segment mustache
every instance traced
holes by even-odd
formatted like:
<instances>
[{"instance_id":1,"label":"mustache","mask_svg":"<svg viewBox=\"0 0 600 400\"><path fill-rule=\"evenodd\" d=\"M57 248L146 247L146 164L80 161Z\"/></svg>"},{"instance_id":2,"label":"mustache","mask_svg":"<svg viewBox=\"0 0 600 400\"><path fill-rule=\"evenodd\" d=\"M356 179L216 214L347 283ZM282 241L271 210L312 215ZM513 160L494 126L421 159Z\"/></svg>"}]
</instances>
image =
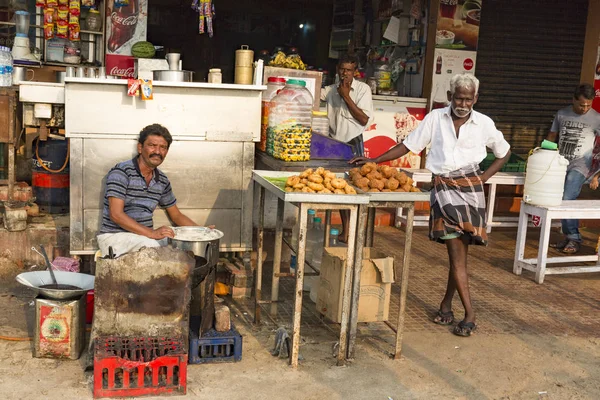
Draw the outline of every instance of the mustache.
<instances>
[{"instance_id":1,"label":"mustache","mask_svg":"<svg viewBox=\"0 0 600 400\"><path fill-rule=\"evenodd\" d=\"M161 159L162 161L163 157L159 154L154 154L150 156L150 158L157 157Z\"/></svg>"}]
</instances>

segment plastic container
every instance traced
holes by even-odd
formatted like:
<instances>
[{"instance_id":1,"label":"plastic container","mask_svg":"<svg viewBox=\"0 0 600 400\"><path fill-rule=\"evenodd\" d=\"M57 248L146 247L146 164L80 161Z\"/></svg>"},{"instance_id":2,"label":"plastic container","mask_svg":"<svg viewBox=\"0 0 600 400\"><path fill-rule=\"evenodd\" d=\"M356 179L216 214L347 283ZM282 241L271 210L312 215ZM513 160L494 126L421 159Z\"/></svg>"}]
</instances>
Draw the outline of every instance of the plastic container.
<instances>
[{"instance_id":1,"label":"plastic container","mask_svg":"<svg viewBox=\"0 0 600 400\"><path fill-rule=\"evenodd\" d=\"M374 75L377 80L377 89L378 95L381 91L390 90L391 88L391 70L386 58L383 58L379 64L377 65L376 70Z\"/></svg>"},{"instance_id":2,"label":"plastic container","mask_svg":"<svg viewBox=\"0 0 600 400\"><path fill-rule=\"evenodd\" d=\"M326 136L329 136L329 120L327 116L327 112L317 111L313 111L312 116L312 132L315 133Z\"/></svg>"},{"instance_id":3,"label":"plastic container","mask_svg":"<svg viewBox=\"0 0 600 400\"><path fill-rule=\"evenodd\" d=\"M242 337L232 323L230 331L225 332L219 332L214 329L210 329L199 338L198 331L193 327L200 322L192 320L190 329L190 342L188 364L198 364L241 361L242 357Z\"/></svg>"},{"instance_id":4,"label":"plastic container","mask_svg":"<svg viewBox=\"0 0 600 400\"><path fill-rule=\"evenodd\" d=\"M53 38L46 41L46 57L47 61L64 62L66 40L62 38Z\"/></svg>"},{"instance_id":5,"label":"plastic container","mask_svg":"<svg viewBox=\"0 0 600 400\"><path fill-rule=\"evenodd\" d=\"M544 206L556 206L562 204L562 199L567 168L569 163L567 159L560 155L558 151L539 148L535 148L527 161L525 181L523 192L523 198L524 202L535 205Z\"/></svg>"},{"instance_id":6,"label":"plastic container","mask_svg":"<svg viewBox=\"0 0 600 400\"><path fill-rule=\"evenodd\" d=\"M267 89L263 92L261 112L261 140L258 144L259 151L266 151L267 143L267 136L268 122L271 106L272 108L272 100L277 94L277 92L285 87L286 80L282 77L269 77L267 81Z\"/></svg>"},{"instance_id":7,"label":"plastic container","mask_svg":"<svg viewBox=\"0 0 600 400\"><path fill-rule=\"evenodd\" d=\"M0 86L4 87L8 87L12 86L13 59L11 52L9 48L4 46L0 46Z\"/></svg>"},{"instance_id":8,"label":"plastic container","mask_svg":"<svg viewBox=\"0 0 600 400\"><path fill-rule=\"evenodd\" d=\"M86 18L86 24L87 30L97 32L101 31L102 25L102 18L99 11L93 8L91 9L90 9L88 14Z\"/></svg>"},{"instance_id":9,"label":"plastic container","mask_svg":"<svg viewBox=\"0 0 600 400\"><path fill-rule=\"evenodd\" d=\"M289 79L284 87L272 100L272 105L269 113L268 122L266 152L274 157L286 161L310 161L310 143L312 132L312 110L313 98L304 81L295 79Z\"/></svg>"},{"instance_id":10,"label":"plastic container","mask_svg":"<svg viewBox=\"0 0 600 400\"><path fill-rule=\"evenodd\" d=\"M208 79L208 83L221 84L222 82L222 72L220 68L213 68L209 69Z\"/></svg>"},{"instance_id":11,"label":"plastic container","mask_svg":"<svg viewBox=\"0 0 600 400\"><path fill-rule=\"evenodd\" d=\"M313 229L308 230L307 235L307 261L314 267L318 269L320 268L323 253L324 241L324 233L323 226L321 218L318 217L314 219Z\"/></svg>"},{"instance_id":12,"label":"plastic container","mask_svg":"<svg viewBox=\"0 0 600 400\"><path fill-rule=\"evenodd\" d=\"M249 46L243 44L240 49L236 50L235 55L235 71L234 84L243 84L252 85L253 73L254 51L249 49Z\"/></svg>"},{"instance_id":13,"label":"plastic container","mask_svg":"<svg viewBox=\"0 0 600 400\"><path fill-rule=\"evenodd\" d=\"M339 230L334 228L333 227L330 231L330 234L329 247L342 247L342 245L339 241Z\"/></svg>"}]
</instances>

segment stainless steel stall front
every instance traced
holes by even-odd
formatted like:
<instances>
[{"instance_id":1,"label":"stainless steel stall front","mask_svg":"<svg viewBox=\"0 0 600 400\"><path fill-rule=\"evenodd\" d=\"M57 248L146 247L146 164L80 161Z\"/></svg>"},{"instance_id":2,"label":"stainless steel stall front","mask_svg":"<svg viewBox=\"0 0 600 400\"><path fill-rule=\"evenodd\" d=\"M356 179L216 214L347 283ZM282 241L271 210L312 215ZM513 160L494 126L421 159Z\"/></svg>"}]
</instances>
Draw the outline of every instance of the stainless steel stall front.
<instances>
[{"instance_id":1,"label":"stainless steel stall front","mask_svg":"<svg viewBox=\"0 0 600 400\"><path fill-rule=\"evenodd\" d=\"M261 97L265 86L196 83L154 82L154 99L145 101L140 98L127 96L127 80L67 78L65 98L66 106L66 134L70 139L70 177L71 183L70 248L71 254L92 254L97 250L96 236L99 231L106 173L117 163L131 158L137 154L136 145L140 130L149 124L160 123L169 129L174 139L164 163L159 168L169 177L180 209L197 223L204 225L214 225L225 234L220 243L220 251L249 251L252 247L252 174L255 144L260 139ZM164 211L158 209L154 215L154 226L170 224Z\"/></svg>"}]
</instances>

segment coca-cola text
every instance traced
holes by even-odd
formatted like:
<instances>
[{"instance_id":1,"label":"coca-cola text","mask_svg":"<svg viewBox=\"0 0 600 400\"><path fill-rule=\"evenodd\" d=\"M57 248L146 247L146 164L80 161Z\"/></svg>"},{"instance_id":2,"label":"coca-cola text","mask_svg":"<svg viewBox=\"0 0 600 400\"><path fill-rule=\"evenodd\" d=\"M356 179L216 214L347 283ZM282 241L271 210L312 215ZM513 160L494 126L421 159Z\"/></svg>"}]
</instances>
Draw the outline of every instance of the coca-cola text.
<instances>
[{"instance_id":1,"label":"coca-cola text","mask_svg":"<svg viewBox=\"0 0 600 400\"><path fill-rule=\"evenodd\" d=\"M473 68L474 64L473 60L469 58L466 58L463 63L463 67L466 71L470 71Z\"/></svg>"},{"instance_id":2,"label":"coca-cola text","mask_svg":"<svg viewBox=\"0 0 600 400\"><path fill-rule=\"evenodd\" d=\"M111 15L111 24L110 35L107 44L107 48L109 52L114 53L132 38L135 32L138 21L139 13L139 7L138 0L129 0L129 4L118 8L113 8Z\"/></svg>"}]
</instances>

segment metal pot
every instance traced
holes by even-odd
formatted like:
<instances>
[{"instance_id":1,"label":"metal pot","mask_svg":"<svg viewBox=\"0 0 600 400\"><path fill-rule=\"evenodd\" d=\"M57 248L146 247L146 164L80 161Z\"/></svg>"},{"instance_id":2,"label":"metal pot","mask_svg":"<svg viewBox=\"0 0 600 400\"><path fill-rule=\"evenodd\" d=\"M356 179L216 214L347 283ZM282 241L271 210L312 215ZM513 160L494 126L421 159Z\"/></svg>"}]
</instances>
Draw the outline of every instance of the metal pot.
<instances>
[{"instance_id":1,"label":"metal pot","mask_svg":"<svg viewBox=\"0 0 600 400\"><path fill-rule=\"evenodd\" d=\"M203 281L217 263L219 258L219 240L223 237L223 233L217 230L204 227L174 227L175 238L169 238L172 247L182 250L193 252L196 257L196 263L193 275L192 287L195 287ZM207 236L213 238L208 240L191 240L186 238L186 236L190 238L196 237Z\"/></svg>"},{"instance_id":2,"label":"metal pot","mask_svg":"<svg viewBox=\"0 0 600 400\"><path fill-rule=\"evenodd\" d=\"M158 81L184 82L192 82L193 75L193 71L173 70L154 70L153 73L153 80Z\"/></svg>"}]
</instances>

